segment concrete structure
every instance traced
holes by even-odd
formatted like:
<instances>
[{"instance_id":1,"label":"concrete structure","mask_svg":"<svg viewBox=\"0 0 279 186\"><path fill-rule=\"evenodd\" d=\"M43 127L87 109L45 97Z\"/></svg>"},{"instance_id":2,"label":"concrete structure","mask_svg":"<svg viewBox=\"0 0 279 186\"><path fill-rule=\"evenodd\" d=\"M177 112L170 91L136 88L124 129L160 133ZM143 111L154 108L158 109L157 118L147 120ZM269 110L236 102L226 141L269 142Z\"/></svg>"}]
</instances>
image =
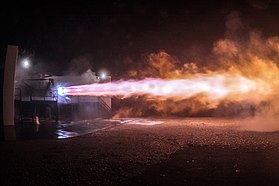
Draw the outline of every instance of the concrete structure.
<instances>
[{"instance_id":1,"label":"concrete structure","mask_svg":"<svg viewBox=\"0 0 279 186\"><path fill-rule=\"evenodd\" d=\"M107 118L110 117L111 111L111 97L71 96L66 97L58 96L57 91L59 86L66 86L86 84L107 82L111 80L110 76L102 77L96 76L96 74L90 70L89 70L80 76L54 76L49 73L37 73L25 75L16 72L17 61L18 57L18 47L10 45L7 48L5 60L5 64L1 61L1 74L1 87L3 81L3 89L1 98L2 105L1 120L3 120L3 124L0 129L4 131L4 140L16 140L16 133L15 126L16 122L21 121L22 124L26 120L23 119L28 119L34 123L39 124L41 118L58 121L60 115L62 119L70 120L75 119Z\"/></svg>"},{"instance_id":2,"label":"concrete structure","mask_svg":"<svg viewBox=\"0 0 279 186\"><path fill-rule=\"evenodd\" d=\"M82 119L103 118L109 118L111 113L111 97L107 96L95 97L97 96L58 96L59 115L60 119L64 120L75 119ZM54 81L57 87L62 86L62 87L69 86L89 84L96 83L102 83L111 81L111 77L107 76L102 78L98 76L93 72L91 70L87 70L86 72L79 76L75 75L63 76L53 76Z\"/></svg>"},{"instance_id":3,"label":"concrete structure","mask_svg":"<svg viewBox=\"0 0 279 186\"><path fill-rule=\"evenodd\" d=\"M14 140L15 138L15 129L14 124L15 126L14 117L14 97L15 83L14 85L15 79L15 70L17 61L18 53L18 47L16 46L9 45L7 49L5 65L4 69L4 73L3 94L3 114L4 132L5 140Z\"/></svg>"},{"instance_id":4,"label":"concrete structure","mask_svg":"<svg viewBox=\"0 0 279 186\"><path fill-rule=\"evenodd\" d=\"M38 124L40 123L39 118L58 121L58 107L57 102L58 100L56 92L52 90L54 86L54 83L51 74L47 73L33 73L23 76L25 77L18 77L17 75L16 82L16 93L14 98L15 100L16 108L15 112L17 121L21 121L21 123L30 122Z\"/></svg>"},{"instance_id":5,"label":"concrete structure","mask_svg":"<svg viewBox=\"0 0 279 186\"><path fill-rule=\"evenodd\" d=\"M89 70L81 75L58 76L54 76L49 73L38 73L25 75L25 77L17 78L16 85L16 96L15 94L16 112L17 120L23 123L26 122L40 123L40 120L55 120L56 122L59 120L78 120L98 118L106 118L110 117L111 111L111 98L107 96L98 97L88 96L61 96L57 94L57 89L62 86L63 87L67 86L87 84L107 82L111 80L109 76L102 78L98 77L95 73Z\"/></svg>"}]
</instances>

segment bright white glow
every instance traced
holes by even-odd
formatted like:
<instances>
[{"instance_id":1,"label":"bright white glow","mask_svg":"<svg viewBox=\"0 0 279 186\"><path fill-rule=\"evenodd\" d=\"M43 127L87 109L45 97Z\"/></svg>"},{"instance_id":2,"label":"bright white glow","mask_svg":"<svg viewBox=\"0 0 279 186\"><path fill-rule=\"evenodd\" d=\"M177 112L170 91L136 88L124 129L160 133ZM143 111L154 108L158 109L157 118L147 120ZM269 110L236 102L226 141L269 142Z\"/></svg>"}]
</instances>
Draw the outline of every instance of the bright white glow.
<instances>
[{"instance_id":1,"label":"bright white glow","mask_svg":"<svg viewBox=\"0 0 279 186\"><path fill-rule=\"evenodd\" d=\"M101 73L101 79L105 79L106 77L106 73L102 72L104 73Z\"/></svg>"},{"instance_id":2,"label":"bright white glow","mask_svg":"<svg viewBox=\"0 0 279 186\"><path fill-rule=\"evenodd\" d=\"M60 87L58 89L58 94L61 96L65 95L64 94L64 88Z\"/></svg>"},{"instance_id":3,"label":"bright white glow","mask_svg":"<svg viewBox=\"0 0 279 186\"><path fill-rule=\"evenodd\" d=\"M26 59L25 59L22 64L23 64L24 69L25 68L29 68L30 66L30 62Z\"/></svg>"},{"instance_id":4,"label":"bright white glow","mask_svg":"<svg viewBox=\"0 0 279 186\"><path fill-rule=\"evenodd\" d=\"M182 99L187 99L195 96L199 96L205 98L209 101L214 101L229 98L236 100L242 100L250 98L253 95L265 95L269 93L269 88L268 84L255 81L236 75L218 74L220 75L215 75L184 79L156 79L148 78L136 81L137 80L122 81L103 83L96 83L88 85L84 85L64 87L64 95L76 95L99 96L120 96L127 97L135 95L145 95L156 96L168 99L173 98L177 100ZM258 90L258 87L266 87L263 89Z\"/></svg>"}]
</instances>

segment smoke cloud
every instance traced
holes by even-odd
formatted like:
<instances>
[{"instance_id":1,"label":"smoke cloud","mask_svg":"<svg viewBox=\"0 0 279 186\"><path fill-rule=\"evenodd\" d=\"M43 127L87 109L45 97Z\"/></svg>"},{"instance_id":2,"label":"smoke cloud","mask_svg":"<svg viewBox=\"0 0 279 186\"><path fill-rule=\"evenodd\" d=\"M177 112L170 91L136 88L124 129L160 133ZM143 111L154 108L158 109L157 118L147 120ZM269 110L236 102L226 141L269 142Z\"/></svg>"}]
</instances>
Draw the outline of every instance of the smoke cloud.
<instances>
[{"instance_id":1,"label":"smoke cloud","mask_svg":"<svg viewBox=\"0 0 279 186\"><path fill-rule=\"evenodd\" d=\"M67 68L64 73L64 75L80 75L84 73L88 70L92 70L93 72L93 65L92 67L93 61L93 56L89 54L85 54L73 59L69 62L69 63Z\"/></svg>"},{"instance_id":2,"label":"smoke cloud","mask_svg":"<svg viewBox=\"0 0 279 186\"><path fill-rule=\"evenodd\" d=\"M220 73L231 74L239 74L244 77L253 80L267 82L271 88L263 87L257 87L258 89L269 93L256 98L251 95L251 99L244 100L224 99L216 103L208 102L208 100L198 96L181 100L168 99L164 100L153 99L149 97L126 98L126 102L133 102L132 107L126 106L121 108L120 112L117 112L116 117L125 116L147 116L150 114L159 114L165 116L173 115L180 116L200 116L204 115L211 116L227 116L252 117L247 119L243 128L249 130L275 130L279 129L277 122L279 111L278 101L279 95L279 70L278 66L279 58L279 36L264 37L260 31L256 30L247 30L244 25L238 12L230 12L225 23L227 30L222 38L213 43L212 53L208 54L208 58L215 61L207 61L203 63L209 65L203 66L187 61L183 61L163 50L144 56L141 63L129 71L129 78L138 79L142 79L148 77L156 77L164 79L174 79L178 78L185 79L202 74L216 74ZM135 100L140 100L139 103Z\"/></svg>"},{"instance_id":3,"label":"smoke cloud","mask_svg":"<svg viewBox=\"0 0 279 186\"><path fill-rule=\"evenodd\" d=\"M278 100L279 96L279 70L278 66L279 58L279 36L264 36L259 30L249 30L242 21L239 13L234 11L229 14L225 23L227 29L223 37L217 40L213 43L211 52L199 58L206 61L199 63L179 58L164 50L143 55L127 73L122 73L127 75L123 76L123 80L101 85L77 86L69 87L64 90L71 95L91 95L95 96L101 94L114 96L114 108L116 109L115 118L120 117L132 117L157 115L164 116L226 116L249 117L253 118L245 121L247 125L243 125L243 129L252 129L254 125L256 130L261 129L258 124L267 121L271 125L263 128L272 131L276 128L276 120L279 114ZM86 69L90 68L90 56L83 56L73 60L70 64L70 70L80 74ZM130 65L130 59L126 59L126 63Z\"/></svg>"}]
</instances>

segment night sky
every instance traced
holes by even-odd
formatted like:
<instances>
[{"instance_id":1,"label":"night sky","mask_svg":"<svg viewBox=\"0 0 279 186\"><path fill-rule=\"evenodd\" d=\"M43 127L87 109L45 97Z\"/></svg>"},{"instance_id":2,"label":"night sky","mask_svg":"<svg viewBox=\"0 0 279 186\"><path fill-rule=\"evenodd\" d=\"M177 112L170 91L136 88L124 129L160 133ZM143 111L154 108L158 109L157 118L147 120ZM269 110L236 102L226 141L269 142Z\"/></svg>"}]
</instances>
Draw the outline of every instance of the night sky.
<instances>
[{"instance_id":1,"label":"night sky","mask_svg":"<svg viewBox=\"0 0 279 186\"><path fill-rule=\"evenodd\" d=\"M2 48L9 44L19 45L20 51L20 56L28 56L32 59L32 63L37 66L40 71L51 71L57 74L65 72L72 60L84 57L90 63L95 71L104 68L108 69L112 76L118 77L128 69L125 61L129 60L133 64L138 63L143 55L163 50L185 62L191 57L198 57L211 51L213 42L223 37L227 29L226 24L228 17L232 12L237 12L247 30L254 29L260 30L265 36L279 35L279 2L272 0L255 0L223 1L219 0L165 1L146 1L142 0L128 1L93 1L59 1L53 2L49 1L33 3L28 3L24 1L1 6L0 12L2 21L1 32Z\"/></svg>"}]
</instances>

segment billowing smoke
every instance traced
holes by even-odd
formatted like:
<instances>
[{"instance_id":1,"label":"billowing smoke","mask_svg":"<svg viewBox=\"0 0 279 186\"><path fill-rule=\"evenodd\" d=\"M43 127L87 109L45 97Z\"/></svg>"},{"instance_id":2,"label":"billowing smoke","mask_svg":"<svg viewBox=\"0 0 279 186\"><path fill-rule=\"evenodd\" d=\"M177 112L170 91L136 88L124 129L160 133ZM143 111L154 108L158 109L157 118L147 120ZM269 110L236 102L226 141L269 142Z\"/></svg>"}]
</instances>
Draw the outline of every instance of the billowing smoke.
<instances>
[{"instance_id":1,"label":"billowing smoke","mask_svg":"<svg viewBox=\"0 0 279 186\"><path fill-rule=\"evenodd\" d=\"M261 10L266 9L269 7L271 0L248 0L248 1L253 8Z\"/></svg>"},{"instance_id":2,"label":"billowing smoke","mask_svg":"<svg viewBox=\"0 0 279 186\"><path fill-rule=\"evenodd\" d=\"M249 31L244 26L238 12L233 12L227 16L226 24L227 30L222 38L213 43L213 47L211 53L207 55L209 60L198 64L194 62L183 61L163 50L149 54L143 57L136 67L135 67L128 72L129 78L127 81L120 81L107 84L95 85L87 87L82 86L78 87L68 87L65 92L74 95L98 95L97 89L103 94L111 96L115 96L121 99L122 104L115 116L117 117L138 116L147 116L151 114L188 116L191 115L225 116L252 116L255 118L246 122L255 127L256 123L265 121L264 116L268 116L272 130L276 124L276 119L279 112L278 104L279 92L279 70L278 66L279 58L279 36L264 37L260 32L255 30Z\"/></svg>"},{"instance_id":3,"label":"billowing smoke","mask_svg":"<svg viewBox=\"0 0 279 186\"><path fill-rule=\"evenodd\" d=\"M65 75L80 75L90 70L94 71L93 68L92 63L93 65L93 56L89 54L85 54L73 59L72 59L68 65L66 70L62 73Z\"/></svg>"},{"instance_id":4,"label":"billowing smoke","mask_svg":"<svg viewBox=\"0 0 279 186\"><path fill-rule=\"evenodd\" d=\"M164 114L177 114L181 115L181 111L185 113L185 116L200 112L203 113L207 110L215 109L214 115L245 115L253 115L254 112L262 112L261 107L266 107L264 103L269 102L269 109L273 109L275 114L276 108L276 98L278 83L278 70L277 66L278 56L278 37L273 37L265 38L258 32L250 32L247 38L243 38L240 40L234 40L232 36L237 29L232 28L228 37L219 40L214 43L212 51L215 61L207 66L199 66L194 63L184 63L173 56L164 51L160 51L157 53L153 53L145 57L145 61L138 67L128 72L132 79L142 79L146 77L159 77L165 79L186 79L202 75L211 76L214 74L237 74L250 80L262 81L268 84L267 87L263 84L257 84L256 89L264 93L253 100L246 98L245 100L225 99L213 104L206 99L202 99L198 96L180 100L179 101L167 99L153 102L145 105L145 108L137 107L139 112L134 111L131 113L147 113L142 111L148 109L152 109ZM236 26L240 30L241 25L237 17ZM272 87L271 93L268 87ZM234 105L233 108L227 105ZM233 112L227 112L233 109ZM256 107L256 111L252 108ZM250 94L250 97L255 94ZM123 108L120 110L123 112Z\"/></svg>"}]
</instances>

